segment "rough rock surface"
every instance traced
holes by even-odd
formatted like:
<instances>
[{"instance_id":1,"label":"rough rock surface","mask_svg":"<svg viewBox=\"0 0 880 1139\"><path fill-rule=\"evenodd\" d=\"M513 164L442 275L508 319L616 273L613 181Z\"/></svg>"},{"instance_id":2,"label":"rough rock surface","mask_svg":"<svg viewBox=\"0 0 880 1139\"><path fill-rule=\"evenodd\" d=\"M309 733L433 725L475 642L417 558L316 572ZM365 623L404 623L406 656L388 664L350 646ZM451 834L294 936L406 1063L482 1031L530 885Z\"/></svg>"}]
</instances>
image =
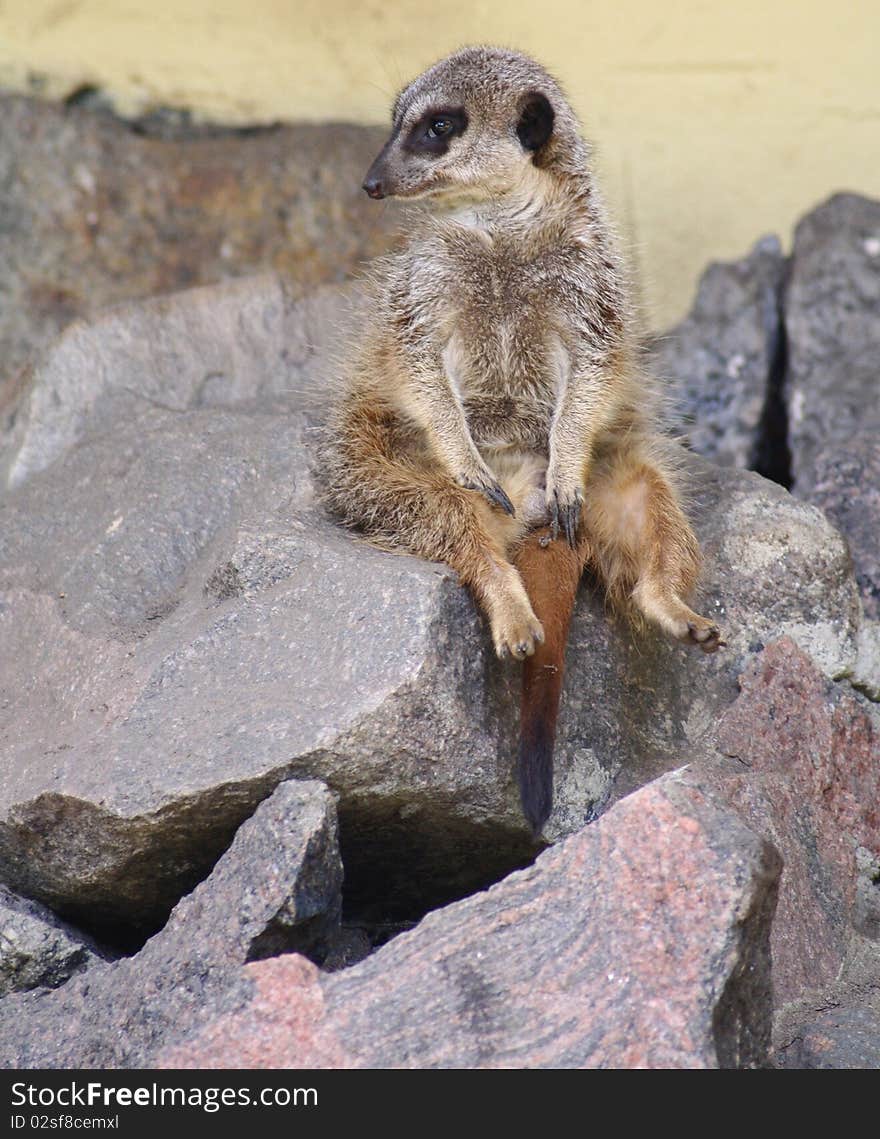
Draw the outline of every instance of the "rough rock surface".
<instances>
[{"instance_id":1,"label":"rough rock surface","mask_svg":"<svg viewBox=\"0 0 880 1139\"><path fill-rule=\"evenodd\" d=\"M880 414L880 202L852 194L838 194L805 216L797 228L791 257L784 260L776 238L763 238L748 256L736 262L711 265L703 276L692 311L681 324L650 345L650 364L669 384L674 412L683 416L691 447L716 462L751 468L789 487L800 497L821 507L850 543L866 614L880 617L880 557L876 536L880 528L880 446L877 442Z\"/></svg>"},{"instance_id":2,"label":"rough rock surface","mask_svg":"<svg viewBox=\"0 0 880 1139\"><path fill-rule=\"evenodd\" d=\"M784 639L769 646L745 669L740 679L742 695L720 720L717 739L720 751L738 762L711 769L709 787L740 813L748 825L772 841L783 856L784 868L772 938L774 993L777 1006L820 999L836 979L846 959L857 920L858 850L880 859L880 716L845 687L829 682L791 641Z\"/></svg>"},{"instance_id":3,"label":"rough rock surface","mask_svg":"<svg viewBox=\"0 0 880 1139\"><path fill-rule=\"evenodd\" d=\"M6 449L0 454L0 488L17 485L49 466L86 437L106 436L150 410L177 412L232 408L276 414L293 409L304 411L326 404L345 346L345 334L356 317L359 294L352 287L320 290L295 305L280 277L268 274L112 309L91 321L77 321L65 330L27 384L9 418Z\"/></svg>"},{"instance_id":4,"label":"rough rock surface","mask_svg":"<svg viewBox=\"0 0 880 1139\"><path fill-rule=\"evenodd\" d=\"M247 966L205 1014L205 1022L190 1038L162 1050L159 1064L174 1067L700 1067L760 1065L769 1041L769 933L780 861L774 851L679 776L668 776L620 803L595 824L542 855L531 869L513 874L489 890L431 914L416 927L346 972L323 977L299 956Z\"/></svg>"},{"instance_id":5,"label":"rough rock surface","mask_svg":"<svg viewBox=\"0 0 880 1139\"><path fill-rule=\"evenodd\" d=\"M662 380L672 402L672 416L677 429L683 425L692 449L722 466L753 468L763 458L764 434L767 428L768 400L783 349L780 306L786 263L778 238L769 236L760 240L748 256L738 261L711 264L702 275L692 310L683 322L650 344L649 358L653 372Z\"/></svg>"},{"instance_id":6,"label":"rough rock surface","mask_svg":"<svg viewBox=\"0 0 880 1139\"><path fill-rule=\"evenodd\" d=\"M248 131L200 130L169 116L127 124L107 112L7 95L0 97L0 425L30 360L73 319L91 316L113 304L272 269L284 275L297 291L344 279L362 262L388 249L397 225L394 213L369 202L360 188L364 172L385 138L384 129L338 124L280 126Z\"/></svg>"},{"instance_id":7,"label":"rough rock surface","mask_svg":"<svg viewBox=\"0 0 880 1139\"><path fill-rule=\"evenodd\" d=\"M866 613L873 618L880 616L880 555L877 538L880 527L880 447L876 441L880 423L880 299L880 202L850 194L839 194L806 216L798 225L794 240L792 276L786 300L786 322L790 347L785 385L794 493L820 505L850 542Z\"/></svg>"},{"instance_id":8,"label":"rough rock surface","mask_svg":"<svg viewBox=\"0 0 880 1139\"><path fill-rule=\"evenodd\" d=\"M321 834L321 849L329 851L329 796L314 784L285 783L244 825L210 877L178 905L167 927L132 958L94 971L46 998L10 998L0 1006L0 1063L18 1066L155 1066L159 1056L170 1066L348 1067L353 1066L454 1067L543 1066L700 1067L761 1065L770 1040L769 936L780 864L775 851L680 776L671 775L630 797L607 815L489 890L430 914L415 928L343 973L324 974L298 953L241 968L284 900L310 860L298 833ZM267 857L267 845L279 846L276 864Z\"/></svg>"},{"instance_id":9,"label":"rough rock surface","mask_svg":"<svg viewBox=\"0 0 880 1139\"><path fill-rule=\"evenodd\" d=\"M856 574L865 611L872 618L880 618L880 476L880 437L877 425L864 428L847 441L823 447L817 451L811 470L809 500L822 508L833 523L846 537L852 552ZM880 399L880 355L878 357L875 399ZM801 493L798 485L794 493Z\"/></svg>"},{"instance_id":10,"label":"rough rock surface","mask_svg":"<svg viewBox=\"0 0 880 1139\"><path fill-rule=\"evenodd\" d=\"M320 466L319 407L326 402L338 332L357 308L357 295L343 290L292 305L272 276L137 305L70 329L35 375L20 408L7 468L12 486L0 500L0 627L7 652L0 663L0 736L11 760L0 777L0 878L95 928L123 923L151 931L227 845L237 826L279 782L291 776L322 778L338 791L350 894L403 920L495 879L534 855L513 782L518 670L497 663L471 600L444 567L376 552L338 530L317 506L315 478ZM749 655L769 640L789 634L833 677L853 669L859 608L846 547L818 511L755 475L716 468L693 458L694 516L706 554L705 606L726 629L728 649L712 658L610 625L601 599L584 588L570 639L569 668L558 736L557 795L548 837L574 832L607 801L679 764L736 696L736 676Z\"/></svg>"},{"instance_id":11,"label":"rough rock surface","mask_svg":"<svg viewBox=\"0 0 880 1139\"><path fill-rule=\"evenodd\" d=\"M876 432L880 424L880 321L880 202L852 194L838 194L810 213L797 225L785 311L790 351L785 385L794 486L801 496L810 497L817 481L819 452L827 447L848 448L859 433Z\"/></svg>"},{"instance_id":12,"label":"rough rock surface","mask_svg":"<svg viewBox=\"0 0 880 1139\"><path fill-rule=\"evenodd\" d=\"M56 992L10 996L0 1004L0 1067L99 1067L142 1066L153 1048L198 1019L206 996L223 985L229 969L272 953L298 951L325 956L338 935L342 870L339 858L334 800L327 788L316 781L290 781L281 785L242 826L209 877L177 904L166 926L133 957L94 967Z\"/></svg>"},{"instance_id":13,"label":"rough rock surface","mask_svg":"<svg viewBox=\"0 0 880 1139\"><path fill-rule=\"evenodd\" d=\"M57 918L50 910L30 900L18 897L0 883L0 999L9 993L41 988L56 988L94 963L105 959L105 955L97 945Z\"/></svg>"},{"instance_id":14,"label":"rough rock surface","mask_svg":"<svg viewBox=\"0 0 880 1139\"><path fill-rule=\"evenodd\" d=\"M796 1038L777 1059L777 1066L783 1068L808 1069L864 1069L877 1070L880 1066L880 1012L857 1004L828 1010L804 1027Z\"/></svg>"}]
</instances>

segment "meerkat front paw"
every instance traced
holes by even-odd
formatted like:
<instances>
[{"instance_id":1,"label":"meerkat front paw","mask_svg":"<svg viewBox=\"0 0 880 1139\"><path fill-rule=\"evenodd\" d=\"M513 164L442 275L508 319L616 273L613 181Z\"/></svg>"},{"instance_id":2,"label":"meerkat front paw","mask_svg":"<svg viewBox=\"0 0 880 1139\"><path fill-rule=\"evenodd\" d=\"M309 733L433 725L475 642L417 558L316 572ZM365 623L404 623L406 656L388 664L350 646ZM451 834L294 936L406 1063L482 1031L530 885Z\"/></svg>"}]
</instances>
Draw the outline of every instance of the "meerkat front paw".
<instances>
[{"instance_id":1,"label":"meerkat front paw","mask_svg":"<svg viewBox=\"0 0 880 1139\"><path fill-rule=\"evenodd\" d=\"M473 472L460 475L457 480L463 488L481 493L491 505L499 507L511 516L515 515L514 507L501 485L489 473Z\"/></svg>"},{"instance_id":2,"label":"meerkat front paw","mask_svg":"<svg viewBox=\"0 0 880 1139\"><path fill-rule=\"evenodd\" d=\"M583 492L578 487L563 489L555 484L548 484L547 497L547 509L549 517L552 539L557 540L561 528L570 547L575 548L581 520L584 500Z\"/></svg>"}]
</instances>

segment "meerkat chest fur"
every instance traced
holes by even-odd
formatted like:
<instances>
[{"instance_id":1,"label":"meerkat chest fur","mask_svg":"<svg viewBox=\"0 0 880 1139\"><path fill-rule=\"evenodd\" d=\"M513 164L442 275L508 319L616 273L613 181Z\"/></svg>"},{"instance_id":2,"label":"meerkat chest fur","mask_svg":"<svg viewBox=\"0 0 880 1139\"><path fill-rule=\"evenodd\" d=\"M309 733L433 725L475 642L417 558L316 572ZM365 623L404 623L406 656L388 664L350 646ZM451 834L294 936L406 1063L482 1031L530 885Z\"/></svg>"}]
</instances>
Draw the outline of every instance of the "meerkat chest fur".
<instances>
[{"instance_id":1,"label":"meerkat chest fur","mask_svg":"<svg viewBox=\"0 0 880 1139\"><path fill-rule=\"evenodd\" d=\"M518 448L547 454L550 429L567 380L570 345L584 334L578 317L593 288L589 252L572 234L554 234L540 241L538 226L486 227L477 218L442 220L428 240L414 241L407 257L411 308L420 310L425 329L442 358L444 369L462 406L471 435L480 450Z\"/></svg>"}]
</instances>

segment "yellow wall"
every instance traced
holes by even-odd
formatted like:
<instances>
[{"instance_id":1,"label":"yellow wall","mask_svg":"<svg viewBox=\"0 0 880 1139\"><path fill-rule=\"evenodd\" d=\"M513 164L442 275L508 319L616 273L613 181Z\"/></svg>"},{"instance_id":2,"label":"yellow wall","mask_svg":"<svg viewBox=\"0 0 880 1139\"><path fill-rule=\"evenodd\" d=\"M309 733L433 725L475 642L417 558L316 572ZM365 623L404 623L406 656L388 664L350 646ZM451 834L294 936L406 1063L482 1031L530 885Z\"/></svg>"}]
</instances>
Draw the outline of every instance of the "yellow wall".
<instances>
[{"instance_id":1,"label":"yellow wall","mask_svg":"<svg viewBox=\"0 0 880 1139\"><path fill-rule=\"evenodd\" d=\"M124 113L161 103L189 107L203 117L241 124L282 118L386 122L391 93L432 60L467 42L490 42L522 47L544 61L565 83L598 150L606 192L634 247L654 325L675 320L688 305L697 273L710 258L738 256L760 233L775 230L787 240L796 217L835 189L852 189L880 197L880 1L868 0L408 0L0 0L0 84L58 95L87 82L106 88Z\"/></svg>"}]
</instances>

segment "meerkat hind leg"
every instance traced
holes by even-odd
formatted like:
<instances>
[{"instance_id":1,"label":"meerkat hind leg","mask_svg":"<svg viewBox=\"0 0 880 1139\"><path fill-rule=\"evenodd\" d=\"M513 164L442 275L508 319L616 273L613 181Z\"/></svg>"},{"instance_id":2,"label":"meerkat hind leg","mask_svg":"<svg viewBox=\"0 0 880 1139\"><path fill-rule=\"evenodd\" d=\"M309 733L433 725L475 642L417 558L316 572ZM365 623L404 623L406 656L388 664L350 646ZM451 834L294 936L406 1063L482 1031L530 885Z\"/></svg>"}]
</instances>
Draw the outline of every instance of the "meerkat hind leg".
<instances>
[{"instance_id":1,"label":"meerkat hind leg","mask_svg":"<svg viewBox=\"0 0 880 1139\"><path fill-rule=\"evenodd\" d=\"M714 653L723 643L718 625L695 612L685 601L695 586L699 569L699 546L679 503L670 481L658 463L636 446L631 450L621 448L596 466L588 479L585 506L585 526L593 543L595 563L614 601L627 597L644 617L681 642L697 645L703 652Z\"/></svg>"},{"instance_id":2,"label":"meerkat hind leg","mask_svg":"<svg viewBox=\"0 0 880 1139\"><path fill-rule=\"evenodd\" d=\"M430 457L412 449L401 458L399 443L394 440L394 415L362 398L349 403L340 435L344 442L328 490L329 501L340 515L386 549L401 550L449 565L471 591L489 619L496 654L522 659L534 652L536 643L543 641L543 629L531 605L519 573L506 553L525 529L519 519L489 505L480 492L462 488Z\"/></svg>"}]
</instances>

